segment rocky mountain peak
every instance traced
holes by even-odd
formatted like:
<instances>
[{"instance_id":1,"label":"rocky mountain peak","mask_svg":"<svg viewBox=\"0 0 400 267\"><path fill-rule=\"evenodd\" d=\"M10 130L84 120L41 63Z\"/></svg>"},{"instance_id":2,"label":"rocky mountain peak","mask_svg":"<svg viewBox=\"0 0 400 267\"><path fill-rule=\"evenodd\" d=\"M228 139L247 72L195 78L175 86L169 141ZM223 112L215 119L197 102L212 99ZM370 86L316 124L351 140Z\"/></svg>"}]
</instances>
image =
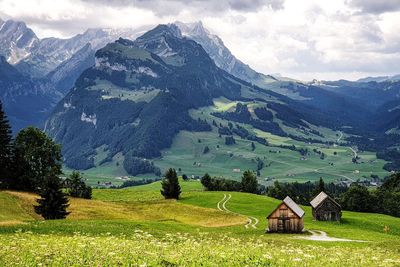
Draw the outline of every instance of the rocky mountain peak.
<instances>
[{"instance_id":1,"label":"rocky mountain peak","mask_svg":"<svg viewBox=\"0 0 400 267\"><path fill-rule=\"evenodd\" d=\"M25 58L30 54L32 49L36 46L39 41L38 37L35 34L30 28L28 28L24 22L16 21L12 20L8 20L4 22L0 22L0 54L6 57L7 61L14 64L20 61Z\"/></svg>"},{"instance_id":2,"label":"rocky mountain peak","mask_svg":"<svg viewBox=\"0 0 400 267\"><path fill-rule=\"evenodd\" d=\"M181 30L183 35L188 36L198 36L207 37L210 33L204 26L202 22L201 21L190 23L185 23L178 21L174 22L174 24Z\"/></svg>"},{"instance_id":3,"label":"rocky mountain peak","mask_svg":"<svg viewBox=\"0 0 400 267\"><path fill-rule=\"evenodd\" d=\"M162 37L170 36L180 38L182 38L182 34L180 30L176 25L172 24L160 24L151 30L147 32L141 36L137 38L137 41L153 39L158 39Z\"/></svg>"}]
</instances>

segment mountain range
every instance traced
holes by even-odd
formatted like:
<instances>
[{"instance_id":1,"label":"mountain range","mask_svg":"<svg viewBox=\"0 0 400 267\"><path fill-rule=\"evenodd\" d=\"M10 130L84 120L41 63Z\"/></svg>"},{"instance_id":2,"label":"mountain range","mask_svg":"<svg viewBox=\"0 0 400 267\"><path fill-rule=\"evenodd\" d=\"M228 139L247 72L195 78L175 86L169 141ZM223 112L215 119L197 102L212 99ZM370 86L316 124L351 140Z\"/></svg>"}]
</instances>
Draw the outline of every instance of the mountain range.
<instances>
[{"instance_id":1,"label":"mountain range","mask_svg":"<svg viewBox=\"0 0 400 267\"><path fill-rule=\"evenodd\" d=\"M346 132L349 136L346 141L363 149L378 151L395 149L400 143L400 81L395 77L368 78L353 82L344 80L303 82L259 73L233 56L221 39L204 28L202 22L190 23L175 22L167 25L160 25L148 31L141 29L112 30L108 29L90 29L69 39L48 38L40 39L24 23L10 20L5 22L0 21L0 52L3 56L0 61L0 95L15 130L31 124L42 126L46 119L45 131L62 144L66 166L77 169L88 169L114 160L118 156L125 170L132 175L159 171L151 160L161 156L161 151L171 146L174 138L180 131L200 132L216 130L223 136L236 136L267 145L268 140L246 130L239 123L266 132L300 141L326 143L318 127ZM239 103L232 109L195 118L192 111L212 105L217 97ZM214 123L218 118L230 123L226 125Z\"/></svg>"}]
</instances>

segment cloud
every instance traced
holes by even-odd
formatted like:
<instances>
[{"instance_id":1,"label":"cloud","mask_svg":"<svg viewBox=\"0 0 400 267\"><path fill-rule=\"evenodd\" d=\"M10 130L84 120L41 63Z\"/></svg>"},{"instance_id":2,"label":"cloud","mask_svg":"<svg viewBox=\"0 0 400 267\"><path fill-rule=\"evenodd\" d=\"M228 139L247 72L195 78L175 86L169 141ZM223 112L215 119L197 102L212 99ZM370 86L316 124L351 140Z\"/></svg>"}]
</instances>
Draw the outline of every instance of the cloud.
<instances>
[{"instance_id":1,"label":"cloud","mask_svg":"<svg viewBox=\"0 0 400 267\"><path fill-rule=\"evenodd\" d=\"M211 0L171 0L167 1L163 0L82 0L85 2L95 3L99 5L112 6L120 8L123 7L132 7L150 10L159 16L165 16L176 15L183 11L195 11L199 14L206 15L224 13L230 10L244 12L254 12L265 6L275 10L283 8L284 0L217 0L219 1Z\"/></svg>"},{"instance_id":2,"label":"cloud","mask_svg":"<svg viewBox=\"0 0 400 267\"><path fill-rule=\"evenodd\" d=\"M323 1L319 0L256 0L252 1L224 0L213 1L203 0L171 0L167 1L155 0L97 0L0 0L0 16L3 20L9 18L25 21L41 38L50 36L67 37L83 32L88 28L139 28L143 26L152 26L162 23L170 23L178 20L188 22L202 20L206 28L219 36L236 57L258 71L265 73L280 73L287 76L304 79L338 79L342 78L355 79L365 76L400 73L400 23L398 23L400 12L396 4L400 1L340 0Z\"/></svg>"},{"instance_id":3,"label":"cloud","mask_svg":"<svg viewBox=\"0 0 400 267\"><path fill-rule=\"evenodd\" d=\"M349 0L348 3L351 6L360 9L360 11L364 13L379 14L387 12L392 12L400 10L400 1L398 0Z\"/></svg>"}]
</instances>

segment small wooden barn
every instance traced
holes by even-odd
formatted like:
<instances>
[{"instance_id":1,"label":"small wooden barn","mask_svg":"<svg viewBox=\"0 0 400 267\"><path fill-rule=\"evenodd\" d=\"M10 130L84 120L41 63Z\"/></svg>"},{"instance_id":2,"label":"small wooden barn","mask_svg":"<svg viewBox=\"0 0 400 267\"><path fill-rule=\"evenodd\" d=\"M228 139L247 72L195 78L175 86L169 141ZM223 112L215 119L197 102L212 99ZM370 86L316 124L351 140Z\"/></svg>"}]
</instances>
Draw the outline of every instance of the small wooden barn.
<instances>
[{"instance_id":1,"label":"small wooden barn","mask_svg":"<svg viewBox=\"0 0 400 267\"><path fill-rule=\"evenodd\" d=\"M338 203L324 192L319 193L310 203L312 207L312 214L315 220L320 221L340 221L342 216L341 207Z\"/></svg>"},{"instance_id":2,"label":"small wooden barn","mask_svg":"<svg viewBox=\"0 0 400 267\"><path fill-rule=\"evenodd\" d=\"M288 195L277 208L267 217L268 221L268 232L289 233L299 233L303 231L304 227L304 222L303 218L305 213Z\"/></svg>"}]
</instances>

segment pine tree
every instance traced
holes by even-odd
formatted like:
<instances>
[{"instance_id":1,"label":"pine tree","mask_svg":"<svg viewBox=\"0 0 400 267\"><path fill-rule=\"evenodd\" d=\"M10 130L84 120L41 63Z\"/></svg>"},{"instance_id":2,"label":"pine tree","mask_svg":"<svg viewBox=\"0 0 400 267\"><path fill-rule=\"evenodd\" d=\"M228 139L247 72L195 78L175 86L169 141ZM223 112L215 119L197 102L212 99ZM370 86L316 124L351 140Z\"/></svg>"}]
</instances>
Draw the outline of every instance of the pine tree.
<instances>
[{"instance_id":1,"label":"pine tree","mask_svg":"<svg viewBox=\"0 0 400 267\"><path fill-rule=\"evenodd\" d=\"M11 170L12 166L13 154L14 150L13 147L11 127L10 128L9 122L3 109L1 101L0 102L0 188L2 187L4 188L9 187L12 180L10 176L12 174Z\"/></svg>"},{"instance_id":2,"label":"pine tree","mask_svg":"<svg viewBox=\"0 0 400 267\"><path fill-rule=\"evenodd\" d=\"M69 205L68 203L69 201L66 195L62 190L60 178L54 175L50 175L46 180L44 187L39 195L41 197L37 201L39 205L34 206L36 213L41 215L44 219L48 220L59 219L64 219L70 212L66 211Z\"/></svg>"},{"instance_id":3,"label":"pine tree","mask_svg":"<svg viewBox=\"0 0 400 267\"><path fill-rule=\"evenodd\" d=\"M316 185L315 191L313 192L314 196L316 196L321 192L325 192L325 185L324 181L322 177L321 176L317 184Z\"/></svg>"},{"instance_id":4,"label":"pine tree","mask_svg":"<svg viewBox=\"0 0 400 267\"><path fill-rule=\"evenodd\" d=\"M166 171L165 177L162 182L162 188L161 193L164 197L166 199L179 199L179 197L181 193L181 188L179 184L178 177L176 172L175 169L170 168L167 172Z\"/></svg>"},{"instance_id":5,"label":"pine tree","mask_svg":"<svg viewBox=\"0 0 400 267\"><path fill-rule=\"evenodd\" d=\"M258 184L257 179L253 171L248 170L244 172L242 178L242 190L245 192L252 193L256 193L258 188Z\"/></svg>"}]
</instances>

